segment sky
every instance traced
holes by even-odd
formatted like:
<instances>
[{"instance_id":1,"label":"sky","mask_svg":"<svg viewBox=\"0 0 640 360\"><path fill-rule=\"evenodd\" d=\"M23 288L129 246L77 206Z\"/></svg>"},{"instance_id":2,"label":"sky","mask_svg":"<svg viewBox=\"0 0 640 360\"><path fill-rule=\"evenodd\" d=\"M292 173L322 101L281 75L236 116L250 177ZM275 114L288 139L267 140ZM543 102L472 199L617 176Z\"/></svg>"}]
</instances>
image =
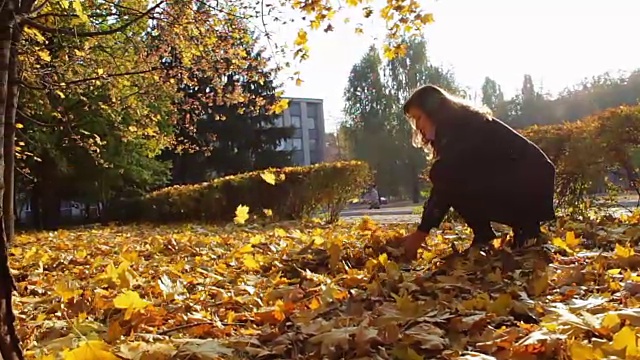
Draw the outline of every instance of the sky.
<instances>
[{"instance_id":1,"label":"sky","mask_svg":"<svg viewBox=\"0 0 640 360\"><path fill-rule=\"evenodd\" d=\"M640 22L636 19L640 11L640 0L583 1L571 0L446 0L430 1L422 0L423 6L434 13L435 23L428 25L424 31L432 62L453 70L459 83L473 90L479 90L485 77L489 76L500 84L507 97L520 90L524 74L531 74L535 83L545 91L553 94L588 77L608 71L631 70L640 67L640 50L637 46L636 34L640 33ZM296 67L304 81L301 87L283 78L285 96L319 98L324 100L325 129L333 132L342 118L342 96L351 68L362 56L372 43L381 44L384 37L384 23L377 18L365 21L353 8L340 14L351 18L351 23L335 20L335 30L329 34L319 31L309 33L310 58ZM272 41L280 43L292 42L299 26L279 26ZM354 30L354 23L364 23L365 35L357 35Z\"/></svg>"}]
</instances>

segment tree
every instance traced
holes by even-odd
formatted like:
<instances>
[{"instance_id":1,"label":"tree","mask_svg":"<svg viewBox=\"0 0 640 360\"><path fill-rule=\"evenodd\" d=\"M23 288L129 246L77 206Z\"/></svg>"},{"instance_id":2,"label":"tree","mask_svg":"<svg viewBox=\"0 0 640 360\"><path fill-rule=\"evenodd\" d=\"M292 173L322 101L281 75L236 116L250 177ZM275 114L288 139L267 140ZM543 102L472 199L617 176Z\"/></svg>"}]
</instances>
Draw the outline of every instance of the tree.
<instances>
[{"instance_id":1,"label":"tree","mask_svg":"<svg viewBox=\"0 0 640 360\"><path fill-rule=\"evenodd\" d=\"M160 77L189 85L194 81L185 75L199 71L217 73L216 65L224 64L225 72L237 71L248 77L253 75L245 72L248 59L220 40L219 33L234 33L233 26L226 21L230 18L250 14L257 17L268 15L263 3L238 3L214 6L207 1L179 1L159 0L150 4L145 0L133 0L124 5L113 1L47 0L5 0L0 5L0 119L4 126L1 131L3 154L0 159L4 180L0 192L3 198L0 254L0 352L4 360L23 358L13 324L13 312L11 306L11 294L13 283L8 267L6 245L12 234L13 219L14 179L13 172L15 153L14 139L16 110L18 106L20 85L40 89L49 93L64 92L80 83L94 83L132 75L146 74L160 84ZM434 20L415 3L388 4L380 14L389 23L389 42L391 46L400 33L421 31L421 26ZM51 42L42 35L49 34L54 40L84 41L84 48L72 54L75 60L67 60L63 65L74 67L76 71L72 78L61 79L48 73L48 67L40 64L49 61ZM97 40L110 36L121 36L120 43L128 43L130 32L144 31L144 39L156 41L152 46L128 49L139 54L137 61L122 60ZM330 29L330 21L338 9L315 0L311 2L284 2L295 10L315 15L309 26L316 29L325 24L325 29ZM247 96L239 91L211 100L216 102L233 103ZM308 48L306 41L296 41L296 54L303 58ZM363 7L368 18L374 11L363 3L356 1L349 4ZM212 85L220 89L226 84L224 80L213 77ZM387 53L393 56L401 52L401 48L389 46ZM66 46L62 45L55 50L64 52ZM222 59L236 59L227 62Z\"/></svg>"},{"instance_id":2,"label":"tree","mask_svg":"<svg viewBox=\"0 0 640 360\"><path fill-rule=\"evenodd\" d=\"M375 46L371 46L358 63L353 66L344 93L345 106L343 112L346 118L343 126L349 142L353 158L366 161L374 171L376 184L382 193L393 195L398 190L395 181L396 152L394 148L394 141L389 136L389 125L388 121L390 101L385 89L382 72L382 61Z\"/></svg>"},{"instance_id":3,"label":"tree","mask_svg":"<svg viewBox=\"0 0 640 360\"><path fill-rule=\"evenodd\" d=\"M231 105L202 104L198 107L191 107L183 111L184 118L202 116L193 134L181 128L178 137L183 151L173 153L174 167L174 183L195 183L205 181L213 174L220 176L229 175L272 167L283 167L291 164L290 152L278 150L279 143L293 134L293 129L275 126L279 114L264 110L282 105L278 85L273 82L278 68L269 69L263 48L256 49L256 34L251 34L247 27L245 36L235 47L242 48L253 57L251 72L262 74L259 80L249 79L237 73L226 74L227 82L224 92L238 87L250 95L248 102L241 102ZM198 88L186 90L190 92L208 91L209 75L200 79ZM259 99L262 105L250 103ZM221 117L228 121L220 121ZM188 120L181 123L188 124Z\"/></svg>"},{"instance_id":4,"label":"tree","mask_svg":"<svg viewBox=\"0 0 640 360\"><path fill-rule=\"evenodd\" d=\"M410 142L412 130L403 112L402 105L415 89L422 85L429 84L437 85L454 94L461 95L462 89L456 82L454 73L431 63L428 57L426 40L422 39L407 39L405 43L407 51L406 56L393 59L387 62L385 68L385 82L387 90L392 100L392 106L388 117L392 135L391 138L395 140L396 156L399 166L395 173L405 194L409 194L415 203L419 202L420 196L420 176L426 165L426 157L422 150L414 148Z\"/></svg>"},{"instance_id":5,"label":"tree","mask_svg":"<svg viewBox=\"0 0 640 360\"><path fill-rule=\"evenodd\" d=\"M500 86L497 82L489 77L486 77L482 86L482 103L490 109L495 113L499 110L500 106L505 102L504 95Z\"/></svg>"}]
</instances>

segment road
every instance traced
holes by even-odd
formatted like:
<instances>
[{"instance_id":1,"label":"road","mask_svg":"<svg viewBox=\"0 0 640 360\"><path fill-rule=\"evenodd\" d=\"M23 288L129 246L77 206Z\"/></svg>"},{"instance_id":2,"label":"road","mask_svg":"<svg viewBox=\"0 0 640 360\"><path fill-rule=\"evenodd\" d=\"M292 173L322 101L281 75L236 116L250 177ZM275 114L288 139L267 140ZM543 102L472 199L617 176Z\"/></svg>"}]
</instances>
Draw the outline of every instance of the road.
<instances>
[{"instance_id":1,"label":"road","mask_svg":"<svg viewBox=\"0 0 640 360\"><path fill-rule=\"evenodd\" d=\"M348 221L356 221L364 216L368 216L377 222L382 223L410 223L419 222L420 218L420 214L413 214L415 208L423 204L415 204L407 202L393 204L384 205L379 209L369 209L365 207L353 208L345 210L341 213L341 218ZM637 204L637 196L624 195L618 198L619 207L611 209L614 212L627 212L627 210L636 208Z\"/></svg>"},{"instance_id":2,"label":"road","mask_svg":"<svg viewBox=\"0 0 640 360\"><path fill-rule=\"evenodd\" d=\"M413 214L413 211L416 206L420 206L422 204L401 204L399 205L391 204L389 205L384 205L379 209L372 209L370 210L366 208L354 209L350 209L346 210L341 213L341 218L347 221L356 221L364 216L368 216L378 223L412 223L420 221L420 214Z\"/></svg>"}]
</instances>

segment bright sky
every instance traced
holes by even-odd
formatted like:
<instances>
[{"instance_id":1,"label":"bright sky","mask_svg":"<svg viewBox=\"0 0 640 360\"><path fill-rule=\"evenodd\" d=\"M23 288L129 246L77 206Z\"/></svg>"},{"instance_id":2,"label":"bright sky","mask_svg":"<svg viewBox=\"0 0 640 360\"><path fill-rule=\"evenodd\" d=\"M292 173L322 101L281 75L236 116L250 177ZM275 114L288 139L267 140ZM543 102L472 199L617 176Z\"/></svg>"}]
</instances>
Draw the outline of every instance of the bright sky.
<instances>
[{"instance_id":1,"label":"bright sky","mask_svg":"<svg viewBox=\"0 0 640 360\"><path fill-rule=\"evenodd\" d=\"M435 3L423 1L428 9L432 9L436 22L424 29L433 62L453 69L459 82L473 90L478 90L487 75L498 81L507 97L519 91L525 73L531 74L535 82L548 92L555 93L588 77L607 71L640 69L640 51L637 47L637 36L640 32L640 1L636 0L554 0L439 0ZM298 67L305 82L300 87L289 81L285 83L285 96L319 98L324 100L326 129L333 132L342 116L342 96L352 65L357 62L375 40L380 44L385 32L383 21L369 20L365 23L365 35L356 35L353 30L353 23L364 20L356 14L352 18L352 23L345 25L338 20L335 31L327 34L321 31L309 33L311 58ZM291 42L295 37L296 27L282 28L274 40Z\"/></svg>"}]
</instances>

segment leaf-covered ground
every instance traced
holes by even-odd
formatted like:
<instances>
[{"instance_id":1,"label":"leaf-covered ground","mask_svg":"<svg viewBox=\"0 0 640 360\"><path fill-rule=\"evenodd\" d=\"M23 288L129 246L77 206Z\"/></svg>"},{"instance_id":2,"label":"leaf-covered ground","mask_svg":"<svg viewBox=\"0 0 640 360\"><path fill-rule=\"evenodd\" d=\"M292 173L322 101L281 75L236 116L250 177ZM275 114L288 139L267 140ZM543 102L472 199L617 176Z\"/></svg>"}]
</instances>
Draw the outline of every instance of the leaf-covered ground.
<instances>
[{"instance_id":1,"label":"leaf-covered ground","mask_svg":"<svg viewBox=\"0 0 640 360\"><path fill-rule=\"evenodd\" d=\"M469 230L452 226L442 234L431 238L428 250L410 266L397 263L395 251L385 246L386 241L414 227L378 225L366 219L359 224L326 226L320 224L214 228L203 225L109 227L20 235L9 251L19 293L15 301L19 334L29 358L58 359L359 359L563 359L640 358L637 335L640 325L640 258L633 250L640 232L636 217L623 221L610 220L591 223L565 223L562 228L549 230L555 246L511 253L498 247L492 254L475 253L451 255L453 241L459 249L467 246Z\"/></svg>"}]
</instances>

